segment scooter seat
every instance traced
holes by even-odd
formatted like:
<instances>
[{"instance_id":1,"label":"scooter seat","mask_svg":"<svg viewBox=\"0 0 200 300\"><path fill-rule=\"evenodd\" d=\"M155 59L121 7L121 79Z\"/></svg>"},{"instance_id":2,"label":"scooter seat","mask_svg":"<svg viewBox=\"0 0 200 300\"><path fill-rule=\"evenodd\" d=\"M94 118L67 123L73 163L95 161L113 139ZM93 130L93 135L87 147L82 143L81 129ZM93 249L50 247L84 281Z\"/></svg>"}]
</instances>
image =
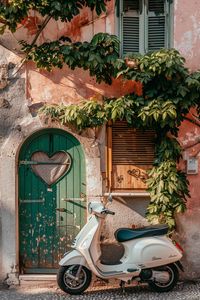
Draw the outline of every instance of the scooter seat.
<instances>
[{"instance_id":1,"label":"scooter seat","mask_svg":"<svg viewBox=\"0 0 200 300\"><path fill-rule=\"evenodd\" d=\"M124 242L139 238L148 237L165 235L168 231L168 226L164 224L165 225L159 225L149 226L141 228L134 229L126 228L121 228L117 230L116 230L114 234L117 241L120 242Z\"/></svg>"}]
</instances>

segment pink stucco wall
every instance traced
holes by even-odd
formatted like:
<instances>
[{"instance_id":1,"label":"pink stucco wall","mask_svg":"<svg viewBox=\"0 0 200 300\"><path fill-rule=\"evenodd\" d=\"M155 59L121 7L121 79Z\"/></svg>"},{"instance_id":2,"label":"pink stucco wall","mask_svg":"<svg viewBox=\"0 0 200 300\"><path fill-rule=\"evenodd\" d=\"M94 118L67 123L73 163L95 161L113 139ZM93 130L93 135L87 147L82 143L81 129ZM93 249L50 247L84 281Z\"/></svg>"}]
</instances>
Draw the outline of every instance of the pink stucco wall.
<instances>
[{"instance_id":1,"label":"pink stucco wall","mask_svg":"<svg viewBox=\"0 0 200 300\"><path fill-rule=\"evenodd\" d=\"M189 67L191 71L194 71L200 69L200 6L200 2L197 0L192 0L188 2L187 0L174 0L174 47L179 50L181 54L185 57L187 67ZM186 121L181 127L179 135L180 141L185 148L190 145L196 141L200 134L200 128ZM200 207L199 194L200 196L200 187L199 183L200 177L200 165L199 168L199 175L189 175L190 185L191 198L188 202L188 206L189 210L193 210ZM200 147L198 143L197 145L186 150L184 154L185 158L192 156L200 157Z\"/></svg>"},{"instance_id":2,"label":"pink stucco wall","mask_svg":"<svg viewBox=\"0 0 200 300\"><path fill-rule=\"evenodd\" d=\"M180 128L179 139L184 148L187 148L182 155L184 159L195 156L198 160L199 166L197 175L187 175L190 183L190 190L191 198L188 199L187 204L187 211L182 215L177 216L177 225L178 237L184 249L184 259L183 259L185 270L185 277L190 278L199 278L200 274L199 268L200 266L199 256L200 240L199 228L200 228L200 163L199 159L200 157L200 143L192 147L188 148L198 140L200 135L200 127L197 126L185 121ZM200 2L197 0L174 0L174 47L179 50L181 54L185 57L187 67L189 67L192 72L200 68ZM181 164L182 168L186 169L186 161L184 160Z\"/></svg>"},{"instance_id":3,"label":"pink stucco wall","mask_svg":"<svg viewBox=\"0 0 200 300\"><path fill-rule=\"evenodd\" d=\"M189 0L191 1L183 0L175 0L174 3L174 47L180 51L182 55L186 58L187 66L192 70L200 68L200 50L199 52L200 44L200 2L197 0Z\"/></svg>"},{"instance_id":4,"label":"pink stucco wall","mask_svg":"<svg viewBox=\"0 0 200 300\"><path fill-rule=\"evenodd\" d=\"M195 142L198 142L200 135L200 127L196 126L192 124L187 121L185 121L181 127L180 129L179 136L179 140L182 145L183 149L186 148L183 152L183 159L186 160L187 158L194 157L198 159L199 159L200 155L200 144ZM200 164L199 162L198 171L199 174L189 175L188 174L188 178L190 182L190 190L191 198L189 199L188 200L187 204L188 210L192 210L198 208L200 208L200 183L199 185L200 177ZM186 169L186 163L184 160L181 164L182 169Z\"/></svg>"},{"instance_id":5,"label":"pink stucco wall","mask_svg":"<svg viewBox=\"0 0 200 300\"><path fill-rule=\"evenodd\" d=\"M94 77L90 77L88 72L77 69L72 72L69 68L65 67L61 70L54 69L51 73L44 71L40 71L35 68L33 63L29 63L27 66L27 76L28 82L27 91L27 95L31 103L45 102L52 103L70 103L74 102L76 103L83 99L87 99L91 97L96 97L100 99L101 95L109 97L116 97L122 95L127 94L133 91L134 87L134 82L122 82L119 80L115 80L111 86L103 83L101 84L97 84Z\"/></svg>"},{"instance_id":6,"label":"pink stucco wall","mask_svg":"<svg viewBox=\"0 0 200 300\"><path fill-rule=\"evenodd\" d=\"M91 78L87 72L79 69L72 71L66 67L61 70L56 68L50 73L36 69L34 63L27 63L25 68L26 88L26 96L29 106L40 102L57 103L61 102L66 103L78 102L82 99L87 99L94 96L101 97L101 95L110 96L118 96L132 92L134 88L133 83L129 82L114 81L112 86L104 84L96 84L95 78ZM174 0L174 47L179 50L186 59L187 66L192 70L197 70L200 66L200 0ZM187 203L188 209L186 213L177 217L178 223L178 236L185 249L185 264L188 272L188 276L196 277L200 276L200 262L198 262L200 243L200 236L199 232L200 224L200 161L198 175L189 175L191 197ZM70 23L65 24L51 20L38 40L38 44L47 41L56 39L64 35L68 36L74 41L79 41L90 40L95 33L103 31L113 34L116 33L116 21L114 0L109 2L108 7L108 11L99 18L93 13L86 9ZM25 39L31 42L34 36L37 25L41 23L41 17L33 13L31 25L25 24L25 27L20 26L16 33L11 38L10 34L8 44L11 44L10 39L17 40ZM179 139L182 145L186 147L196 140L200 133L200 127L192 125L188 122L184 122L180 129ZM185 151L184 158L195 155L200 158L200 147L197 145ZM180 165L184 170L185 166L184 160Z\"/></svg>"}]
</instances>

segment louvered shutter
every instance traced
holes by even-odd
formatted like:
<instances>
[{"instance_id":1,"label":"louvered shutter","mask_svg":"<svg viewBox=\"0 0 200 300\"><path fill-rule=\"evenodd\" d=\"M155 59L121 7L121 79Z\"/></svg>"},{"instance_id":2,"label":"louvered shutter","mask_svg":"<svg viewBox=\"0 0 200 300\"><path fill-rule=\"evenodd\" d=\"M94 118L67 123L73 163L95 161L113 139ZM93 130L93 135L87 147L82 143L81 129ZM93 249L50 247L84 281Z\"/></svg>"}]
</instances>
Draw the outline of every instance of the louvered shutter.
<instances>
[{"instance_id":1,"label":"louvered shutter","mask_svg":"<svg viewBox=\"0 0 200 300\"><path fill-rule=\"evenodd\" d=\"M152 51L160 49L166 47L166 19L167 15L166 11L166 0L149 0L148 3L148 13L147 11L148 17L147 16L148 22L148 51Z\"/></svg>"},{"instance_id":2,"label":"louvered shutter","mask_svg":"<svg viewBox=\"0 0 200 300\"><path fill-rule=\"evenodd\" d=\"M130 127L128 127L127 122L123 121L118 121L113 124L112 129L112 139L113 155L112 153L113 164L120 164L127 165L131 164L140 165L152 165L154 158L154 144L155 132L152 130L148 130L144 131Z\"/></svg>"},{"instance_id":3,"label":"louvered shutter","mask_svg":"<svg viewBox=\"0 0 200 300\"><path fill-rule=\"evenodd\" d=\"M152 165L154 160L155 141L155 132L151 130L144 131L136 129L129 127L125 121L118 121L113 124L112 129L112 168L113 172L112 181L112 186L113 190L138 190L146 188L145 182L146 174L146 170L150 169Z\"/></svg>"},{"instance_id":4,"label":"louvered shutter","mask_svg":"<svg viewBox=\"0 0 200 300\"><path fill-rule=\"evenodd\" d=\"M122 32L123 48L122 50L123 54L130 52L139 52L139 4L139 0L124 0L123 2L122 23Z\"/></svg>"},{"instance_id":5,"label":"louvered shutter","mask_svg":"<svg viewBox=\"0 0 200 300\"><path fill-rule=\"evenodd\" d=\"M121 51L123 55L129 52L144 53L151 51L158 50L162 48L166 48L170 47L171 24L170 23L171 16L172 0L121 0L121 6L120 31L122 43L122 47Z\"/></svg>"}]
</instances>

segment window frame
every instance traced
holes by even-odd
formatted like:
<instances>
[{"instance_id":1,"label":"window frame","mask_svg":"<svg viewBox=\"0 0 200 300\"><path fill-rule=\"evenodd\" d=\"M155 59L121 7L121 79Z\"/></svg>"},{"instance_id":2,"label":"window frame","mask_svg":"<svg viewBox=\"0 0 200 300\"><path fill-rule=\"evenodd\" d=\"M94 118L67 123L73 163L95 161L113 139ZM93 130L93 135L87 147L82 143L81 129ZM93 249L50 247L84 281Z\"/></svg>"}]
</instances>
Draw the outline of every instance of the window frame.
<instances>
[{"instance_id":1,"label":"window frame","mask_svg":"<svg viewBox=\"0 0 200 300\"><path fill-rule=\"evenodd\" d=\"M138 0L141 1L143 6L142 13L139 17L139 51L138 53L142 54L146 54L148 51L148 18L146 12L145 14L145 9L146 11L148 6L147 4L148 0ZM165 48L173 48L174 42L173 36L174 26L174 17L173 19L174 11L174 0L163 0L165 1L166 9L166 24L165 29L166 27L165 34ZM116 18L117 22L116 23L116 33L120 40L120 54L121 58L124 55L123 50L123 24L122 26L123 2L125 0L118 0L116 4Z\"/></svg>"},{"instance_id":2,"label":"window frame","mask_svg":"<svg viewBox=\"0 0 200 300\"><path fill-rule=\"evenodd\" d=\"M154 158L151 163L148 158L146 163L137 161L130 161L130 164L127 157L127 162L119 160L114 162L113 159L115 155L114 152L117 148L114 149L115 143L113 139L113 135L117 131L116 123L109 121L106 127L106 134L105 157L105 162L106 176L105 174L106 182L106 191L109 192L109 191L121 193L128 192L142 192L146 191L147 187L145 183L140 183L137 178L135 178L129 174L129 179L127 182L127 170L131 171L133 169L141 170L140 171L142 175L146 174L146 170L153 166L153 164L155 157L155 143L154 146ZM127 122L118 120L118 126L120 126L122 131L124 126L125 131L123 132L127 132L126 129L128 126ZM123 176L123 180L117 187L117 180L116 176L119 170ZM130 126L130 130L136 131L140 132L141 131ZM152 139L152 130L149 131L151 135L150 139ZM145 133L148 134L148 129ZM148 144L151 143L149 139ZM152 156L153 151L150 155ZM139 144L141 142L138 140ZM122 154L118 154L119 156ZM132 134L132 132L129 133ZM147 134L146 137L147 139ZM121 122L121 126L120 125Z\"/></svg>"}]
</instances>

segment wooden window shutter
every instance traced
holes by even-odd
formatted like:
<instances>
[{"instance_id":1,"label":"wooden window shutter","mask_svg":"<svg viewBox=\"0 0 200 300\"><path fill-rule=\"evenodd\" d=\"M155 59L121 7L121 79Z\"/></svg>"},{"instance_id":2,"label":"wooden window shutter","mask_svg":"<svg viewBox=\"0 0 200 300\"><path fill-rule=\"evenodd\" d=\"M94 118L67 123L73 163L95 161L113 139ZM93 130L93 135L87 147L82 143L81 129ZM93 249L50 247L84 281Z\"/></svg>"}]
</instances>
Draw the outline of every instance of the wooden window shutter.
<instances>
[{"instance_id":1,"label":"wooden window shutter","mask_svg":"<svg viewBox=\"0 0 200 300\"><path fill-rule=\"evenodd\" d=\"M144 131L136 129L129 127L125 121L118 121L113 124L112 129L112 190L142 190L146 189L145 180L147 177L146 170L150 169L153 163L154 159L154 146L155 132L152 130L148 130Z\"/></svg>"},{"instance_id":2,"label":"wooden window shutter","mask_svg":"<svg viewBox=\"0 0 200 300\"><path fill-rule=\"evenodd\" d=\"M148 51L152 51L161 49L162 48L167 47L167 1L165 0L149 0L148 3L147 15L148 25L148 30L147 28L148 34Z\"/></svg>"},{"instance_id":3,"label":"wooden window shutter","mask_svg":"<svg viewBox=\"0 0 200 300\"><path fill-rule=\"evenodd\" d=\"M139 52L139 39L140 41L139 34L139 1L141 0L124 0L123 2L122 15L122 32L123 48L122 50L123 54L130 52Z\"/></svg>"}]
</instances>

